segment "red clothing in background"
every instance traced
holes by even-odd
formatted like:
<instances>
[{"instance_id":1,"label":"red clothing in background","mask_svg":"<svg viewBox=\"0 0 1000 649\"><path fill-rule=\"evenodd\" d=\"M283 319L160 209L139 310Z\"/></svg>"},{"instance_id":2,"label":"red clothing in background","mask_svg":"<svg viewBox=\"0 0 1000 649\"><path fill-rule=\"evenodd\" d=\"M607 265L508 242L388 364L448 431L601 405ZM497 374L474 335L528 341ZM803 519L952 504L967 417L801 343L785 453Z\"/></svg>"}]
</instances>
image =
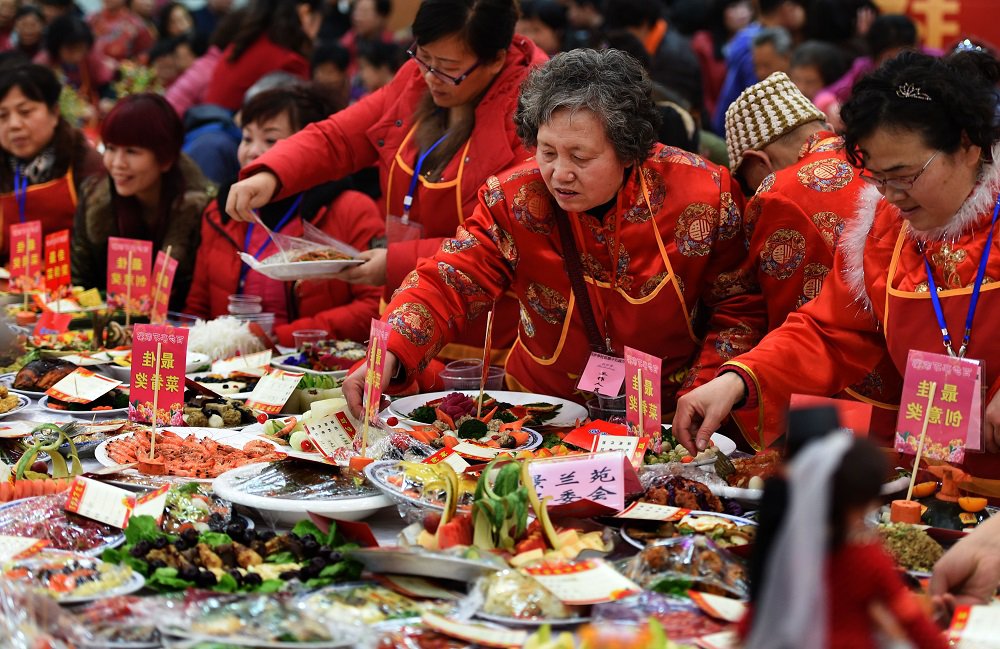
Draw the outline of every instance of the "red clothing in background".
<instances>
[{"instance_id":1,"label":"red clothing in background","mask_svg":"<svg viewBox=\"0 0 1000 649\"><path fill-rule=\"evenodd\" d=\"M119 61L144 58L154 43L154 36L143 20L130 10L123 8L114 11L102 10L92 15L88 21L95 38L94 51Z\"/></svg>"},{"instance_id":2,"label":"red clothing in background","mask_svg":"<svg viewBox=\"0 0 1000 649\"><path fill-rule=\"evenodd\" d=\"M232 111L238 110L242 105L245 92L263 76L276 71L284 71L306 80L310 79L310 65L308 60L299 53L280 47L264 35L255 42L235 61L230 60L234 46L227 47L212 74L204 95L204 103L219 105ZM325 182L331 178L327 177L319 182Z\"/></svg>"}]
</instances>

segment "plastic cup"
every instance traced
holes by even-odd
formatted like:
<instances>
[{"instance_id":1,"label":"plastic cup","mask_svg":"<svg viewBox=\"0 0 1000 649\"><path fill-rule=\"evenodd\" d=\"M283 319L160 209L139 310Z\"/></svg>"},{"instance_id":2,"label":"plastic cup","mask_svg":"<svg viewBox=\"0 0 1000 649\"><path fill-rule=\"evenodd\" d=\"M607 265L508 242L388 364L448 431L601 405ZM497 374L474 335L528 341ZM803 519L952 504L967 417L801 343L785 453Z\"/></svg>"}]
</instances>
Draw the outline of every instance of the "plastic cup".
<instances>
[{"instance_id":1,"label":"plastic cup","mask_svg":"<svg viewBox=\"0 0 1000 649\"><path fill-rule=\"evenodd\" d=\"M256 323L264 332L269 338L273 333L273 328L275 321L275 313L257 313L255 314L232 314L237 319L249 323Z\"/></svg>"},{"instance_id":2,"label":"plastic cup","mask_svg":"<svg viewBox=\"0 0 1000 649\"><path fill-rule=\"evenodd\" d=\"M318 329L305 329L293 331L292 336L294 340L294 345L299 352L309 347L315 346L327 340L329 334L326 330Z\"/></svg>"},{"instance_id":3,"label":"plastic cup","mask_svg":"<svg viewBox=\"0 0 1000 649\"><path fill-rule=\"evenodd\" d=\"M262 296L237 294L228 296L228 312L232 315L251 315L263 313Z\"/></svg>"},{"instance_id":4,"label":"plastic cup","mask_svg":"<svg viewBox=\"0 0 1000 649\"><path fill-rule=\"evenodd\" d=\"M463 359L448 363L443 371L438 374L445 389L450 390L479 390L482 373L482 361L477 359ZM497 390L502 389L505 375L504 367L490 366L487 371L486 389Z\"/></svg>"},{"instance_id":5,"label":"plastic cup","mask_svg":"<svg viewBox=\"0 0 1000 649\"><path fill-rule=\"evenodd\" d=\"M615 423L624 424L626 421L626 402L624 396L616 397L607 397L599 396L586 402L586 406L591 420L600 420Z\"/></svg>"}]
</instances>

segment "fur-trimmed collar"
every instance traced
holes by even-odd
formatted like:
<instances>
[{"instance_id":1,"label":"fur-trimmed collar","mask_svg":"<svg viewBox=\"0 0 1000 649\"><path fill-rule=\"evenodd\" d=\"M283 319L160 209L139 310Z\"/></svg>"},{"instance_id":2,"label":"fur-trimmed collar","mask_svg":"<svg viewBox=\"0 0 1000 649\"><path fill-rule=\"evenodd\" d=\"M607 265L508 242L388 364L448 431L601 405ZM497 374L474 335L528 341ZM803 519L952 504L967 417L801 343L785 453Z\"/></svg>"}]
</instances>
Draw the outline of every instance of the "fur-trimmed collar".
<instances>
[{"instance_id":1,"label":"fur-trimmed collar","mask_svg":"<svg viewBox=\"0 0 1000 649\"><path fill-rule=\"evenodd\" d=\"M968 232L983 219L989 218L1000 191L1000 143L994 145L992 152L993 162L984 165L978 181L968 197L948 224L932 230L920 232L908 228L907 236L914 240L930 241L954 240ZM867 186L860 192L856 216L847 226L841 240L840 246L845 259L844 274L853 296L867 310L871 305L864 283L864 259L865 247L872 228L877 210L883 198L877 187ZM888 206L895 213L899 211L893 206Z\"/></svg>"}]
</instances>

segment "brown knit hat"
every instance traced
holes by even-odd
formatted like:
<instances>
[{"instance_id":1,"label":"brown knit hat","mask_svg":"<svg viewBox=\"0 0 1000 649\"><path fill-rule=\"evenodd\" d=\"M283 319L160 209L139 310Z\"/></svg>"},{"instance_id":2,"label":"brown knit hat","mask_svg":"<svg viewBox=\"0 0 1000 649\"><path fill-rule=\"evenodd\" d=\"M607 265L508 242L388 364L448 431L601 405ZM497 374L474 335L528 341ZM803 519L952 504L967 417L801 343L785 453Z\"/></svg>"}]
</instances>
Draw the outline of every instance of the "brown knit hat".
<instances>
[{"instance_id":1,"label":"brown knit hat","mask_svg":"<svg viewBox=\"0 0 1000 649\"><path fill-rule=\"evenodd\" d=\"M801 125L814 121L825 120L826 116L801 92L784 72L775 72L766 79L749 87L728 107L725 117L725 137L728 150L731 170L735 172L743 161L743 153L748 150L760 150Z\"/></svg>"}]
</instances>

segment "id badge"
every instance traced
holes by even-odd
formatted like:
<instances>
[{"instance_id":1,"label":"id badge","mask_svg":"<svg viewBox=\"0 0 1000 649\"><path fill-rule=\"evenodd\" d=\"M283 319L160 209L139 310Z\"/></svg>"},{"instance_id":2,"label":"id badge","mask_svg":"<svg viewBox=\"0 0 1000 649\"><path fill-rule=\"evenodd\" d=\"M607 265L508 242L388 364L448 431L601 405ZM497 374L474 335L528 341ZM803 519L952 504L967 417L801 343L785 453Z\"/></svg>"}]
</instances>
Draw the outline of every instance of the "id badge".
<instances>
[{"instance_id":1,"label":"id badge","mask_svg":"<svg viewBox=\"0 0 1000 649\"><path fill-rule=\"evenodd\" d=\"M593 392L601 396L614 397L618 395L625 380L625 362L623 358L592 352L577 387L582 391Z\"/></svg>"},{"instance_id":2,"label":"id badge","mask_svg":"<svg viewBox=\"0 0 1000 649\"><path fill-rule=\"evenodd\" d=\"M423 229L422 225L411 220L393 215L388 215L386 225L386 236L388 244L419 240L423 238Z\"/></svg>"}]
</instances>

